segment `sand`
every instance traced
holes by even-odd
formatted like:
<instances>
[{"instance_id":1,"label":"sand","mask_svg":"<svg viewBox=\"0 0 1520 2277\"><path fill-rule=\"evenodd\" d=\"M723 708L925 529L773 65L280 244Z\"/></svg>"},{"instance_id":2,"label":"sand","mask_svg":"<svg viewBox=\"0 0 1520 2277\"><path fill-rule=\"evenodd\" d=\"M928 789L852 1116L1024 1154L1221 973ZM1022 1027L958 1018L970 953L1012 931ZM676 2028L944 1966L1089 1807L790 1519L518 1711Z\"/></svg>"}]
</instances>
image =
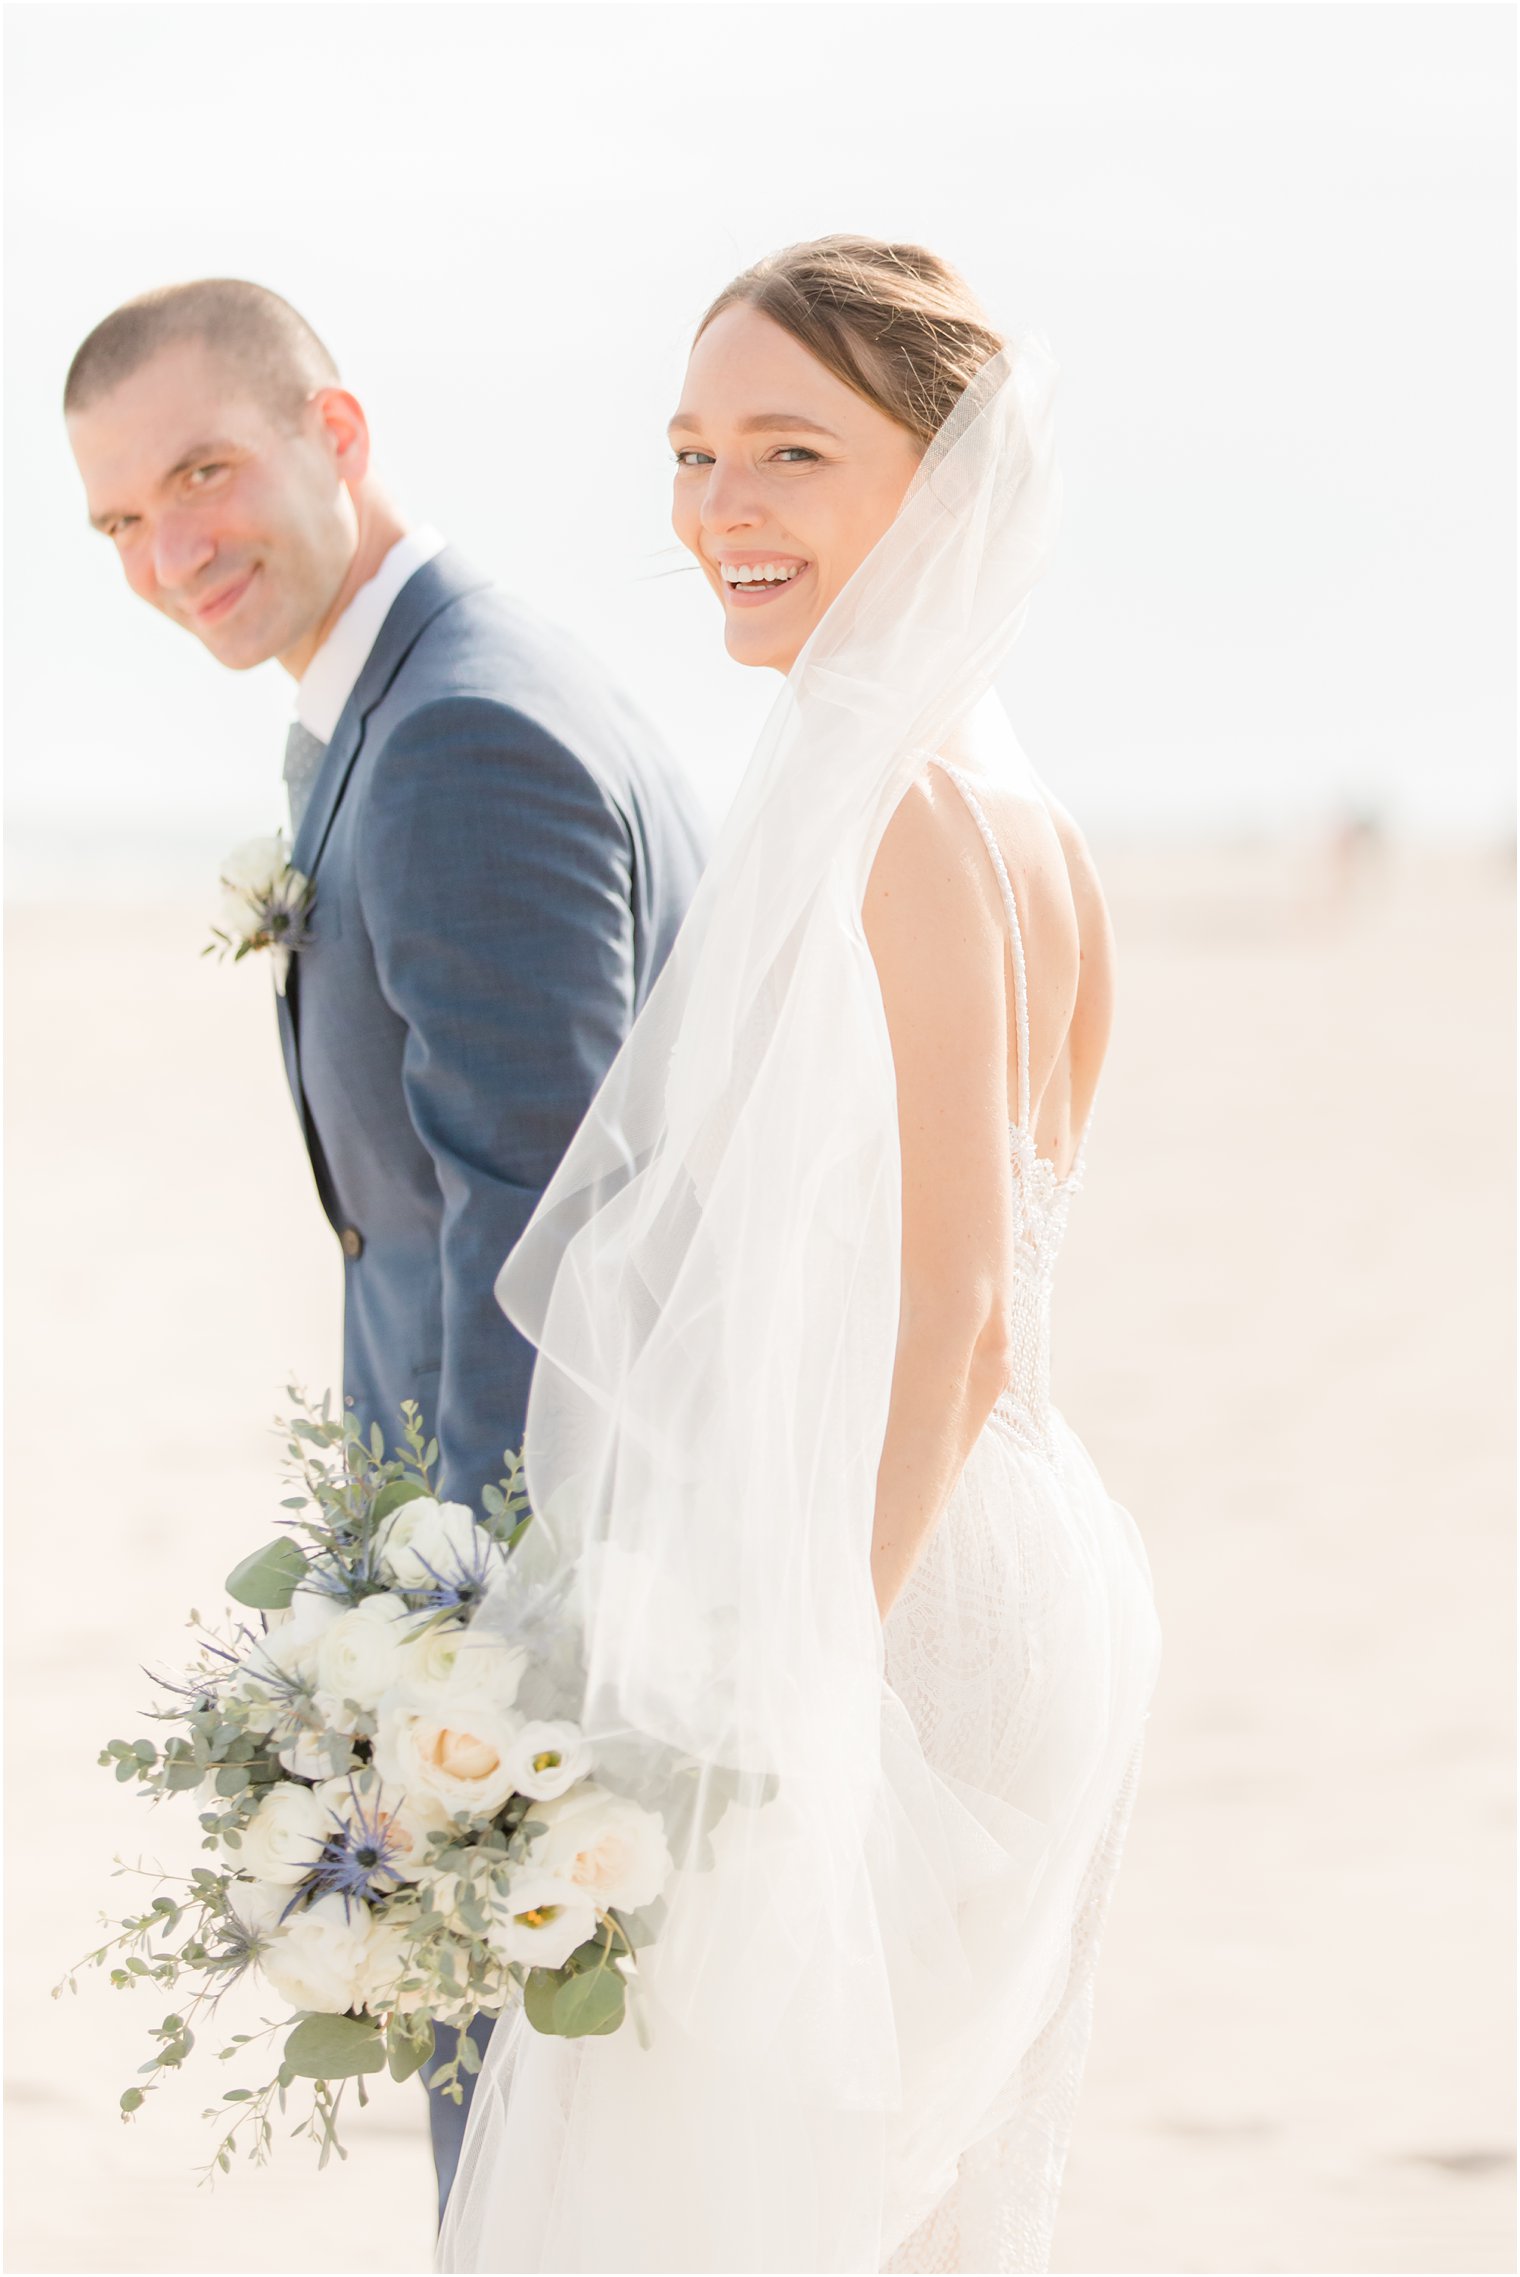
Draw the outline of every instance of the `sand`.
<instances>
[{"instance_id":1,"label":"sand","mask_svg":"<svg viewBox=\"0 0 1520 2277\"><path fill-rule=\"evenodd\" d=\"M1303 850L1110 851L1105 863L1124 957L1122 1012L1058 1299L1058 1396L1149 1542L1167 1641L1144 1786L1100 1974L1096 2030L1053 2265L1060 2271L1487 2271L1512 2270L1511 1719L1511 879L1496 856L1375 857L1345 869ZM318 2177L304 2144L205 2190L194 2180L212 2139L199 2117L226 2081L213 2062L124 2125L115 2110L167 2002L83 1976L78 1997L50 2001L52 1982L93 1942L99 1909L136 1891L109 1879L112 1854L193 1858L193 1842L95 1768L100 1742L137 1733L143 1663L178 1664L189 1606L212 1610L229 1564L268 1534L280 1478L268 1422L290 1377L321 1387L337 1376L339 1257L316 1203L279 1066L266 970L200 962L203 911L179 902L149 909L21 907L9 919L8 2265L13 2271L420 2271L430 2261L430 2174L419 2088L384 2085L349 2125L350 2161Z\"/></svg>"}]
</instances>

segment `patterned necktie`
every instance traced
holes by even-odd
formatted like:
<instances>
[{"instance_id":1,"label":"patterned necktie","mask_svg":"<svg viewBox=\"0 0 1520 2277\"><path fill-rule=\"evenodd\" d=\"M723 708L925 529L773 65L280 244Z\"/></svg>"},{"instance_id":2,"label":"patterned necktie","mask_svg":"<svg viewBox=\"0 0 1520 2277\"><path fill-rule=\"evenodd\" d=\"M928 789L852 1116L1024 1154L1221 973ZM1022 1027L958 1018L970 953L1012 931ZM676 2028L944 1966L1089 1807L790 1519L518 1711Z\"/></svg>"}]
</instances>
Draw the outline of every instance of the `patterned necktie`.
<instances>
[{"instance_id":1,"label":"patterned necktie","mask_svg":"<svg viewBox=\"0 0 1520 2277\"><path fill-rule=\"evenodd\" d=\"M309 731L298 721L292 721L288 732L283 771L289 799L292 841L300 828L320 767L328 746Z\"/></svg>"}]
</instances>

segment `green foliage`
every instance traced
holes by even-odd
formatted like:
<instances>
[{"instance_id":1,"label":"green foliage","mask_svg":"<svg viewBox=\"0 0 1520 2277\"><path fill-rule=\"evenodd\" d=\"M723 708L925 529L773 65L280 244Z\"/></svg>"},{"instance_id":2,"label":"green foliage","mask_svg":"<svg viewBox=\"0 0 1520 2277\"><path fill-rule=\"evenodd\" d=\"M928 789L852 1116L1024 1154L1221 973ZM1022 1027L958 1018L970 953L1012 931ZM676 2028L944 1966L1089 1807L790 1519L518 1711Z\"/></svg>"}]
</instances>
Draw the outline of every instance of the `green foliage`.
<instances>
[{"instance_id":1,"label":"green foliage","mask_svg":"<svg viewBox=\"0 0 1520 2277\"><path fill-rule=\"evenodd\" d=\"M554 2035L554 2002L563 1983L567 1981L566 1972L534 1968L528 1972L523 1994L524 2008L528 2023L535 2030L547 2036Z\"/></svg>"},{"instance_id":2,"label":"green foliage","mask_svg":"<svg viewBox=\"0 0 1520 2277\"><path fill-rule=\"evenodd\" d=\"M309 1560L298 1544L287 1538L278 1538L243 1560L227 1576L225 1586L229 1594L241 1604L255 1609L276 1610L288 1607L297 1588L309 1572Z\"/></svg>"},{"instance_id":3,"label":"green foliage","mask_svg":"<svg viewBox=\"0 0 1520 2277\"><path fill-rule=\"evenodd\" d=\"M422 1479L404 1477L390 1481L375 1497L371 1512L372 1523L378 1524L407 1502L424 1497L428 1491Z\"/></svg>"},{"instance_id":4,"label":"green foliage","mask_svg":"<svg viewBox=\"0 0 1520 2277\"><path fill-rule=\"evenodd\" d=\"M284 2042L284 2066L297 2077L324 2080L354 2077L384 2070L387 2059L386 2041L379 2024L375 2019L313 2013L301 2019Z\"/></svg>"},{"instance_id":5,"label":"green foliage","mask_svg":"<svg viewBox=\"0 0 1520 2277\"><path fill-rule=\"evenodd\" d=\"M556 1994L553 2012L553 2029L558 2035L566 2037L601 2036L616 2030L623 2020L626 2006L626 1988L620 1974L611 1968L572 1975Z\"/></svg>"},{"instance_id":6,"label":"green foliage","mask_svg":"<svg viewBox=\"0 0 1520 2277\"><path fill-rule=\"evenodd\" d=\"M393 2013L385 2032L386 2054L391 2077L399 2082L414 2075L433 2053L435 2042L434 2026L425 2016L408 2017Z\"/></svg>"}]
</instances>

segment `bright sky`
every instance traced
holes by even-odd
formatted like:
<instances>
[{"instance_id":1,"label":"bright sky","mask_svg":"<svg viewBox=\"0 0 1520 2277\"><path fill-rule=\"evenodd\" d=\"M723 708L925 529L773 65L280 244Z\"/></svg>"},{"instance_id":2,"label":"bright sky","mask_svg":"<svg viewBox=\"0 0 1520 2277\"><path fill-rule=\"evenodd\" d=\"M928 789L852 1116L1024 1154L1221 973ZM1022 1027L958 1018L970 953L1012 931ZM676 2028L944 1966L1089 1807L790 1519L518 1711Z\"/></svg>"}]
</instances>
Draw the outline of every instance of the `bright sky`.
<instances>
[{"instance_id":1,"label":"bright sky","mask_svg":"<svg viewBox=\"0 0 1520 2277\"><path fill-rule=\"evenodd\" d=\"M7 559L9 847L18 884L111 860L126 883L213 859L233 837L273 825L289 685L275 665L234 677L127 594L108 544L88 532L57 405L68 357L90 324L136 289L197 273L243 274L275 286L309 314L367 407L392 488L511 587L582 630L663 724L715 809L728 797L774 684L723 658L715 604L671 547L664 420L675 404L691 323L716 288L763 249L839 227L920 238L956 261L1004 323L1043 330L1063 367L1064 534L1003 689L1036 766L1092 829L1200 832L1286 823L1368 802L1397 824L1503 828L1514 811L1514 10L1501 6L664 4L55 4L7 10Z\"/></svg>"}]
</instances>

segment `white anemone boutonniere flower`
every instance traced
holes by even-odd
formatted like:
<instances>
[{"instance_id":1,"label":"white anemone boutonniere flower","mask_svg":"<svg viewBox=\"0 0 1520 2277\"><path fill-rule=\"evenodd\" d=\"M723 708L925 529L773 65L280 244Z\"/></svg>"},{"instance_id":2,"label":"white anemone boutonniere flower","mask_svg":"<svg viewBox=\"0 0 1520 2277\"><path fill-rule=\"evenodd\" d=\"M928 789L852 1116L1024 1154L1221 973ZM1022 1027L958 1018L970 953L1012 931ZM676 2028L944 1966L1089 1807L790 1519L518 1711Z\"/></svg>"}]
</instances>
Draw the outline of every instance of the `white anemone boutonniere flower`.
<instances>
[{"instance_id":1,"label":"white anemone boutonniere flower","mask_svg":"<svg viewBox=\"0 0 1520 2277\"><path fill-rule=\"evenodd\" d=\"M290 865L290 844L283 833L242 842L223 862L220 873L221 901L206 952L239 961L252 951L267 949L272 952L277 990L284 995L291 957L309 941L308 920L315 896L310 882Z\"/></svg>"}]
</instances>

